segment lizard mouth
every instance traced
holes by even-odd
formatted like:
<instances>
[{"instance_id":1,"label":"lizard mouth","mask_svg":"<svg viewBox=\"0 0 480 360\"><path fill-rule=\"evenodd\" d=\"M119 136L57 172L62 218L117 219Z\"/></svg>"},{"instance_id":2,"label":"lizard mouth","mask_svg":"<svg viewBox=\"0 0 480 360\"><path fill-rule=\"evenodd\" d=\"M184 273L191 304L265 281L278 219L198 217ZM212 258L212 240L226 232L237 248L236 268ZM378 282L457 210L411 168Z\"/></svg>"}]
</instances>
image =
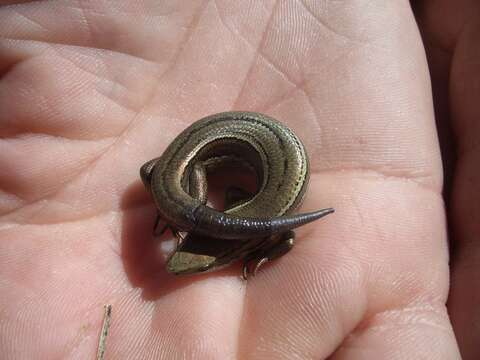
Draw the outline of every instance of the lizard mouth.
<instances>
[{"instance_id":1,"label":"lizard mouth","mask_svg":"<svg viewBox=\"0 0 480 360\"><path fill-rule=\"evenodd\" d=\"M167 272L175 274L188 274L202 272L209 270L214 263L216 259L216 257L206 255L196 254L188 252L180 251L176 251L169 259L167 263Z\"/></svg>"}]
</instances>

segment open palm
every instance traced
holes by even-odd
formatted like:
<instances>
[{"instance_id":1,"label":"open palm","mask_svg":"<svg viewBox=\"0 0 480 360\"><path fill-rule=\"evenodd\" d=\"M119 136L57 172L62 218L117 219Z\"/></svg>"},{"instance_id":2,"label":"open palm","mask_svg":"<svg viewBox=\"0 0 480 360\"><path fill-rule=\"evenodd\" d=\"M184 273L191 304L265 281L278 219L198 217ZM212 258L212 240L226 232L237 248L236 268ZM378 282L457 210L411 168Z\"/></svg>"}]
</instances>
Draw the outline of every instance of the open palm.
<instances>
[{"instance_id":1,"label":"open palm","mask_svg":"<svg viewBox=\"0 0 480 360\"><path fill-rule=\"evenodd\" d=\"M0 351L7 358L92 358L96 351L104 304L113 305L112 325L107 342L106 359L324 359L459 358L459 353L445 305L449 287L448 246L442 187L442 165L435 124L425 52L409 3L400 1L251 1L197 1L164 3L156 1L71 1L67 0L9 5L0 8L0 244ZM142 163L160 154L180 131L203 116L230 109L265 112L290 126L304 142L311 158L312 176L303 211L333 206L336 214L298 230L296 246L288 255L266 266L250 282L241 281L239 266L209 275L176 278L165 273L162 245L151 236L156 211L137 174Z\"/></svg>"}]
</instances>

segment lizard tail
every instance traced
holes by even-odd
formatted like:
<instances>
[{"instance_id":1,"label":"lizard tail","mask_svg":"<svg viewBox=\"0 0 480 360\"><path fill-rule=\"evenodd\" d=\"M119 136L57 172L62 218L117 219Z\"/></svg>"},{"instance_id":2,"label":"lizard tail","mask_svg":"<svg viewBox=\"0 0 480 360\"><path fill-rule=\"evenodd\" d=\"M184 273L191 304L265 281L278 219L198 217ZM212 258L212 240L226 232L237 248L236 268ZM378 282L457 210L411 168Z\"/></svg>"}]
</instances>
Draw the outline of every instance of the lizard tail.
<instances>
[{"instance_id":1,"label":"lizard tail","mask_svg":"<svg viewBox=\"0 0 480 360\"><path fill-rule=\"evenodd\" d=\"M288 231L319 219L336 211L332 208L328 208L306 213L297 214L277 217L269 219L240 217L220 212L204 205L200 205L195 211L195 227L190 231L200 233L200 234L216 238L229 239L246 239L269 236Z\"/></svg>"}]
</instances>

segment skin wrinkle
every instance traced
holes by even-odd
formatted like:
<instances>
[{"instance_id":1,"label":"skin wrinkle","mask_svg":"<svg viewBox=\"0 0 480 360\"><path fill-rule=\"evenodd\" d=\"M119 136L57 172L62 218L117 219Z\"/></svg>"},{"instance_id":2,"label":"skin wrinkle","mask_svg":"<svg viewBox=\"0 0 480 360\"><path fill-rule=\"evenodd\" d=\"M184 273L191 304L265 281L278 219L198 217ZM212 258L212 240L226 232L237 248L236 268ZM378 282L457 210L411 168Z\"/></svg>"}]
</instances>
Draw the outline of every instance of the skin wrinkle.
<instances>
[{"instance_id":1,"label":"skin wrinkle","mask_svg":"<svg viewBox=\"0 0 480 360\"><path fill-rule=\"evenodd\" d=\"M449 329L436 326L431 326L430 324L420 323L414 323L401 326L404 324L392 324L392 326L372 325L372 327L365 329L366 331L359 334L354 333L350 334L334 353L328 359L332 360L338 358L335 356L343 351L351 349L355 349L360 350L356 353L363 353L370 350L362 343L362 339L359 339L362 335L366 333L366 336L371 335L371 332L375 332L379 333L391 330L399 331L403 328L409 331L413 326L417 330L421 326L426 329L432 329L439 330L445 334L449 333ZM373 358L375 351L372 351L368 358ZM353 340L353 346L351 343ZM402 359L405 357L401 357Z\"/></svg>"},{"instance_id":2,"label":"skin wrinkle","mask_svg":"<svg viewBox=\"0 0 480 360\"><path fill-rule=\"evenodd\" d=\"M76 7L69 4L63 4L64 7L74 10L78 10L82 13L83 22L86 26L86 29L88 33L88 38L87 43L90 43L94 41L95 37L92 30L91 22L88 18L88 14L93 15L93 14L97 15L102 16L108 15L108 13L100 11L96 11L93 9L89 9L87 12L87 7L82 5L83 2L81 0L77 0L77 5ZM153 61L146 58L143 58L133 53L121 52L107 47L103 48L102 47L86 46L84 47L93 48L108 50L131 56L142 59L146 61ZM15 10L16 13L21 16L38 26L43 30L50 31L50 29L46 28L35 20L20 12L20 10ZM160 17L166 17L176 12L172 11L158 15L149 13L149 17L155 18ZM5 8L9 6L22 8L24 4L31 3L37 1L25 1L20 4L6 5ZM121 13L125 15L132 15L128 12L124 11L120 8L116 7L115 10L117 13ZM46 2L55 3L48 0L42 0L42 2ZM56 43L62 45L70 45L67 43ZM54 41L50 43L55 44Z\"/></svg>"},{"instance_id":3,"label":"skin wrinkle","mask_svg":"<svg viewBox=\"0 0 480 360\"><path fill-rule=\"evenodd\" d=\"M94 89L95 92L100 95L106 100L118 106L126 111L131 113L134 114L138 112L138 109L136 109L130 106L131 105L122 104L116 99L112 96L110 94L112 93L115 86L115 83L112 82L111 89L111 91L102 92L102 91L98 89Z\"/></svg>"},{"instance_id":4,"label":"skin wrinkle","mask_svg":"<svg viewBox=\"0 0 480 360\"><path fill-rule=\"evenodd\" d=\"M46 28L42 25L36 21L30 18L26 15L20 12L20 10L14 8L19 8L23 7L23 3L19 4L17 4L7 5L2 8L6 9L10 7L11 8L12 8L15 13L30 22L44 30L48 32L51 29ZM9 37L9 39L21 40L30 41L34 41L45 42L41 40L35 40L27 38L20 37L16 38ZM31 2L27 2L26 4L28 7ZM68 43L66 42L64 43L59 43L62 44L67 45ZM7 37L1 37L4 39ZM37 0L40 1L44 1L42 0ZM32 32L30 33L34 33L36 32ZM49 0L45 1L46 2Z\"/></svg>"},{"instance_id":5,"label":"skin wrinkle","mask_svg":"<svg viewBox=\"0 0 480 360\"><path fill-rule=\"evenodd\" d=\"M14 13L24 19L35 26L36 26L41 30L47 32L51 30L47 28L41 24L39 22L20 12L20 9L13 9ZM17 7L16 5L15 7Z\"/></svg>"},{"instance_id":6,"label":"skin wrinkle","mask_svg":"<svg viewBox=\"0 0 480 360\"><path fill-rule=\"evenodd\" d=\"M140 59L146 62L157 64L159 63L152 60L133 53L117 50L113 47L102 47L97 44L87 41L82 44L74 44L67 42L71 39L68 39L64 42L56 41L38 40L29 38L17 37L9 37L1 36L0 40L13 40L29 42L35 42L47 44L62 45L74 48L75 47L81 48L103 50L128 56ZM202 6L199 7L198 15L194 16L191 22L184 27L188 29L185 33L184 38L178 41L178 48L177 50L169 61L170 65L176 63L181 52L182 47L189 39L198 24L199 17L204 12L209 0L205 0ZM173 66L171 65L164 71L167 72ZM92 38L91 41L92 41L96 38Z\"/></svg>"},{"instance_id":7,"label":"skin wrinkle","mask_svg":"<svg viewBox=\"0 0 480 360\"><path fill-rule=\"evenodd\" d=\"M23 137L34 136L42 136L51 138L68 140L74 142L92 142L112 139L116 136L109 136L90 138L70 137L66 135L61 135L54 133L49 133L45 131L25 130L16 124L11 124L13 125L9 125L9 128L14 128L8 131L8 135L0 136L0 140L8 141L9 140L17 140ZM20 120L24 119L18 118Z\"/></svg>"},{"instance_id":8,"label":"skin wrinkle","mask_svg":"<svg viewBox=\"0 0 480 360\"><path fill-rule=\"evenodd\" d=\"M351 197L351 200L353 207L355 210L360 220L360 222L363 226L366 222L363 213L360 208L357 200L355 197ZM378 232L378 226L375 222L375 227L377 234ZM349 248L350 250L354 250L350 247ZM347 246L347 244L342 245L345 246ZM352 252L353 254L353 251Z\"/></svg>"},{"instance_id":9,"label":"skin wrinkle","mask_svg":"<svg viewBox=\"0 0 480 360\"><path fill-rule=\"evenodd\" d=\"M305 89L302 89L305 95L307 100L311 107L316 119L316 123L317 123L319 127L321 117L319 115L319 111L314 104L314 102L312 98L308 95L308 91L307 89L309 84L306 80L305 85ZM333 60L323 68L322 67L322 71L326 71L330 68L332 67L338 62L354 54L356 49L352 46L346 53L339 56ZM313 165L312 168L312 172L313 172L315 168ZM377 47L370 44L368 45L372 46L375 48ZM363 45L367 45L369 44L365 44Z\"/></svg>"},{"instance_id":10,"label":"skin wrinkle","mask_svg":"<svg viewBox=\"0 0 480 360\"><path fill-rule=\"evenodd\" d=\"M98 160L102 158L108 150L110 148L119 140L117 138L117 141L108 146L106 150L98 155L93 157L91 161L85 165L83 169L79 169L77 173L68 181L64 183L56 190L52 192L47 196L39 198L22 206L21 207L7 212L2 214L2 216L14 216L18 212L22 210L28 206L35 205L41 202L53 200L58 193L60 193L63 189L76 180L81 176L93 166L95 165Z\"/></svg>"},{"instance_id":11,"label":"skin wrinkle","mask_svg":"<svg viewBox=\"0 0 480 360\"><path fill-rule=\"evenodd\" d=\"M32 137L39 137L46 138L54 140L68 140L69 142L86 143L95 142L103 140L112 140L117 136L108 136L88 139L80 138L74 138L62 135L52 134L44 132L26 131L20 131L20 130L14 134L10 135L7 137L0 137L0 141L8 142L12 140L27 140Z\"/></svg>"},{"instance_id":12,"label":"skin wrinkle","mask_svg":"<svg viewBox=\"0 0 480 360\"><path fill-rule=\"evenodd\" d=\"M222 23L228 30L238 37L253 49L255 49L256 58L252 60L251 65L241 85L240 90L232 107L234 109L238 108L238 104L241 99L248 81L252 72L256 65L258 57L262 58L270 66L290 84L294 87L291 91L292 94L298 89L304 93L316 116L318 119L318 111L314 106L303 85L308 83L308 80L304 77L299 83L292 78L270 59L262 50L265 44L265 40L279 2L278 0L274 6L264 30L263 35L257 47L256 48L243 36L237 31L235 31L228 26L226 24L216 6L217 12ZM336 59L333 60L322 69L324 71L336 64L336 62L341 60L353 53L355 49L352 47L344 54L339 55ZM386 49L367 41L365 42L358 42L354 39L346 37L350 41L365 45L386 51ZM268 105L265 111L270 109L277 105L281 104L282 99L287 97L290 93L288 90L285 95L281 97L277 104ZM316 20L319 24L325 26L302 2L305 8ZM335 34L344 37L327 26L327 29ZM217 0L214 0L215 6Z\"/></svg>"},{"instance_id":13,"label":"skin wrinkle","mask_svg":"<svg viewBox=\"0 0 480 360\"><path fill-rule=\"evenodd\" d=\"M422 182L421 179L431 180L435 176L431 175L417 175L412 172L401 170L396 171L392 169L385 170L371 166L372 167L363 166L360 168L342 166L341 168L337 168L331 167L327 169L318 170L314 169L311 170L311 175L322 173L323 175L333 173L337 173L337 176L345 174L349 176L353 173L359 175L369 175L369 177L375 177L375 175L383 181L392 179L397 180L402 180L415 183L418 186L436 194L441 194L441 189L437 189L437 187L433 185L429 185L432 181Z\"/></svg>"},{"instance_id":14,"label":"skin wrinkle","mask_svg":"<svg viewBox=\"0 0 480 360\"><path fill-rule=\"evenodd\" d=\"M279 100L280 101L290 94L291 91L292 95L296 90L305 91L300 87L306 82L302 82L298 84L279 68L262 53L259 48L259 50L256 55L257 55L256 59L260 58L264 60L270 67L272 69L291 85L293 86L291 90L285 92L285 95L282 95ZM241 90L233 104L232 108L234 109L238 108L238 104L242 99L244 93L244 89L256 65L256 61L252 61L252 66L250 67L242 85ZM266 112L270 109L276 104L272 105L268 105L268 107L262 111Z\"/></svg>"},{"instance_id":15,"label":"skin wrinkle","mask_svg":"<svg viewBox=\"0 0 480 360\"><path fill-rule=\"evenodd\" d=\"M67 182L61 187L46 197L37 200L27 205L34 205L40 201L48 200L52 199L67 186L76 180L86 171L88 172L94 164L104 157L104 156L112 151L117 145L122 143L123 139L127 137L128 133L132 131L139 121L140 115L150 104L157 92L158 87L161 85L163 76L165 76L168 72L170 67L174 66L178 62L174 60L179 57L184 47L179 46L179 50L171 64L158 78L157 85L152 90L145 103L124 129L121 134L119 134L115 141L96 157L94 157L90 163L84 167L84 171L81 171ZM205 9L205 6L194 19L185 37L185 42L188 40L196 27ZM14 215L19 210L23 209L24 207L11 211L3 215Z\"/></svg>"},{"instance_id":16,"label":"skin wrinkle","mask_svg":"<svg viewBox=\"0 0 480 360\"><path fill-rule=\"evenodd\" d=\"M31 130L27 131L21 130L16 123L11 126L18 130L12 135L7 136L2 139L13 139L17 138L20 133L21 136L31 134L50 136L49 137L65 139L75 141L91 141L104 140L113 139L115 136L109 136L92 138L88 139L80 138L75 138L64 135L51 134L46 132L36 132ZM35 56L25 59L23 59L14 64L12 70L18 65L35 58ZM44 103L48 104L45 98ZM117 136L120 134L114 134ZM71 63L75 66L77 65ZM11 134L11 130L9 133ZM8 73L4 74L7 75ZM39 96L40 94L36 95Z\"/></svg>"},{"instance_id":17,"label":"skin wrinkle","mask_svg":"<svg viewBox=\"0 0 480 360\"><path fill-rule=\"evenodd\" d=\"M11 193L2 189L0 185L0 198L8 197L10 197L6 200L10 202L15 202L15 201L19 202L23 202L26 200L13 193Z\"/></svg>"},{"instance_id":18,"label":"skin wrinkle","mask_svg":"<svg viewBox=\"0 0 480 360\"><path fill-rule=\"evenodd\" d=\"M435 314L439 318L447 318L448 316L446 311L445 302L442 296L430 298L422 296L403 304L391 306L387 306L377 311L371 313L365 312L364 316L354 332L351 333L353 334L374 328L376 326L370 323L375 323L380 316L380 320L384 320L383 316L394 316L403 322L396 322L389 327L393 327L399 324L402 325L412 325L413 323L411 317L405 318L403 314L412 312L416 315L420 314L423 315L431 313ZM415 318L415 319L425 321L417 316ZM445 331L447 327L440 327ZM385 327L385 325L381 325L380 327ZM425 304L421 302L425 300ZM432 324L439 325L432 322ZM431 322L427 322L428 325Z\"/></svg>"},{"instance_id":19,"label":"skin wrinkle","mask_svg":"<svg viewBox=\"0 0 480 360\"><path fill-rule=\"evenodd\" d=\"M156 18L165 18L171 15L176 13L176 11L169 11L159 14L151 13L145 14L149 17ZM115 13L119 13L123 15L130 15L128 16L137 15L139 13L134 11L130 12L126 11L122 6L119 6L114 9ZM93 8L89 9L89 13L103 16L109 13L99 11ZM115 4L120 4L122 3L114 0L104 1L104 3L108 5ZM70 5L69 8L74 9L79 9L83 11L87 11L87 7L83 7L79 5L79 6L75 7ZM81 0L77 0L77 4L81 4ZM142 2L145 3L145 1ZM141 9L144 10L146 9Z\"/></svg>"},{"instance_id":20,"label":"skin wrinkle","mask_svg":"<svg viewBox=\"0 0 480 360\"><path fill-rule=\"evenodd\" d=\"M297 87L298 87L298 83L285 72L271 59L264 53L262 51L260 46L258 54L262 57L263 61L264 60L275 70L285 78L292 86ZM300 83L302 82L301 80Z\"/></svg>"},{"instance_id":21,"label":"skin wrinkle","mask_svg":"<svg viewBox=\"0 0 480 360\"><path fill-rule=\"evenodd\" d=\"M365 309L361 318L357 323L354 330L344 333L348 334L340 346L334 351L336 352L342 349L349 340L356 337L365 331L373 331L389 329L394 329L400 325L423 325L437 328L447 332L449 327L439 325L433 322L427 322L423 319L415 318L419 321L413 321L409 317L405 323L405 318L400 318L401 322L397 321L394 323L387 323L387 325L371 325L379 316L388 315L393 315L398 316L405 313L414 312L420 314L424 314L432 312L440 317L447 317L446 311L440 311L440 307L445 310L445 301L442 295L436 296L432 298L422 295L402 305L385 306L380 309L373 312L368 311L368 304ZM366 288L369 286L367 276L363 275L362 287ZM351 254L354 254L354 250L348 246ZM371 298L366 302L371 303ZM418 301L426 301L423 304Z\"/></svg>"},{"instance_id":22,"label":"skin wrinkle","mask_svg":"<svg viewBox=\"0 0 480 360\"><path fill-rule=\"evenodd\" d=\"M3 225L5 225L16 226L30 225L35 226L50 225L65 224L74 223L92 219L92 218L105 215L115 213L115 214L129 210L136 210L140 208L151 209L151 200L146 199L144 204L138 204L130 205L130 209L121 208L114 210L105 210L92 213L82 217L72 218L67 218L59 219L55 221L38 223L30 222L12 222L14 221L3 223L5 222L0 222L0 233ZM28 205L32 205L33 203L29 203L31 204L26 204L22 207L15 210L17 211L21 211L23 207L27 207ZM43 199L40 199L34 203L47 200ZM11 213L0 214L3 217ZM15 193L11 195L16 196ZM57 201L55 200L48 200L51 201Z\"/></svg>"},{"instance_id":23,"label":"skin wrinkle","mask_svg":"<svg viewBox=\"0 0 480 360\"><path fill-rule=\"evenodd\" d=\"M218 6L218 0L213 0L214 7L217 13L219 19L223 26L230 32L234 35L238 37L244 43L249 46L251 50L253 50L256 54L258 51L258 44L257 46L253 46L248 39L244 36L238 31L228 25L224 18L224 14L222 17L222 14ZM269 22L267 20L267 27ZM261 43L261 39L259 43ZM243 88L243 86L240 87Z\"/></svg>"},{"instance_id":24,"label":"skin wrinkle","mask_svg":"<svg viewBox=\"0 0 480 360\"><path fill-rule=\"evenodd\" d=\"M93 76L98 79L108 81L106 82L112 83L119 86L124 90L128 92L129 90L124 84L111 78L107 78L106 76L101 77L99 73L93 73L95 72L89 70L85 67L83 67L79 64L75 62L71 59L63 55L56 47L52 47L52 49L60 58L65 60L77 68L77 69L82 71ZM101 61L103 66L101 70L103 71L108 70L108 65L104 60L104 58L100 58L99 61Z\"/></svg>"},{"instance_id":25,"label":"skin wrinkle","mask_svg":"<svg viewBox=\"0 0 480 360\"><path fill-rule=\"evenodd\" d=\"M116 50L112 48L108 48L96 47L89 45L83 45L77 44L73 45L66 42L39 40L17 37L7 37L3 36L0 38L0 42L5 40L10 41L15 41L27 43L35 43L49 45L54 45L63 46L71 48L78 48L82 49L83 48L89 50L102 50L116 54L120 54L121 55L130 57L154 64L159 64L152 60L133 54L122 51Z\"/></svg>"},{"instance_id":26,"label":"skin wrinkle","mask_svg":"<svg viewBox=\"0 0 480 360\"><path fill-rule=\"evenodd\" d=\"M397 329L400 327L407 327L416 326L414 327L424 326L428 328L433 328L441 331L447 333L449 329L449 327L439 325L433 322L428 322L417 320L419 321L402 322L398 322L392 323L390 319L384 324L369 325L366 329L368 331L379 331L381 332L387 330Z\"/></svg>"},{"instance_id":27,"label":"skin wrinkle","mask_svg":"<svg viewBox=\"0 0 480 360\"><path fill-rule=\"evenodd\" d=\"M86 68L75 62L71 59L63 55L61 52L63 46L70 50L71 49L80 48L90 50L92 50L92 48L77 46L72 46L54 43L40 42L46 45L47 49L38 55L36 55L26 59L23 59L14 64L14 66L23 62L33 59L34 57L42 55L49 50L51 50L61 58L72 64L74 66L79 70L91 75L98 79L108 81L106 82L112 83L112 89L115 85L119 86L127 92L130 90L126 86L119 81L103 76L103 77L98 74L91 71ZM123 108L132 112L140 112L142 108L132 108L115 100L99 90L95 89L100 94L113 101L117 105ZM135 60L141 60L147 63L153 64L157 65L157 71L160 72L160 68L157 63L137 57L131 57ZM98 57L98 61L102 61L105 69L108 69L108 64L104 61L102 57ZM124 53L107 50L106 51L123 55L130 57L132 56ZM25 40L19 40L17 41L28 42ZM104 138L90 138L93 139L102 139ZM120 133L117 133L116 136L120 136ZM64 136L64 138L71 139L65 136ZM59 45L58 47L53 45Z\"/></svg>"},{"instance_id":28,"label":"skin wrinkle","mask_svg":"<svg viewBox=\"0 0 480 360\"><path fill-rule=\"evenodd\" d=\"M284 95L279 98L278 103L273 103L267 107L264 111L268 111L272 109L277 106L281 105L283 100L286 100L291 93L292 96L298 90L304 94L306 99L310 106L317 120L316 122L317 124L320 122L317 108L315 107L311 98L308 93L307 87L308 89L309 80L305 78L300 82L298 84L290 78L279 68L263 54L261 54L263 59L276 71L284 77L294 87L288 91ZM327 71L330 67L334 66L337 62L354 53L354 48L350 48L345 54L340 55L320 70L323 71Z\"/></svg>"},{"instance_id":29,"label":"skin wrinkle","mask_svg":"<svg viewBox=\"0 0 480 360\"><path fill-rule=\"evenodd\" d=\"M406 304L398 306L386 307L370 314L365 310L361 320L357 324L354 330L350 331L338 347L333 354L340 352L345 348L350 349L350 344L353 339L355 345L357 340L364 333L374 332L397 329L401 326L412 327L418 328L419 326L436 329L448 334L451 330L449 326L439 324L442 319L448 318L445 305L445 301L440 297L432 299L428 299L424 297L413 300ZM433 312L436 322L425 320L425 316L420 315L427 315ZM417 316L405 318L403 314L412 312ZM383 318L384 315L391 315L395 316L398 321L392 322L392 317ZM420 306L418 300L429 301ZM357 345L352 348L359 348ZM431 316L426 316L428 318Z\"/></svg>"},{"instance_id":30,"label":"skin wrinkle","mask_svg":"<svg viewBox=\"0 0 480 360\"><path fill-rule=\"evenodd\" d=\"M349 326L346 312L342 312L341 309L331 317L329 310L333 309L334 304L338 296L344 296L338 293L338 289L335 284L336 280L344 282L345 280L343 271L335 271L323 274L319 278L318 269L309 263L310 259L306 258L305 265L308 266L308 270L303 269L303 274L300 280L312 284L312 286L305 289L305 294L303 294L308 300L309 304L303 309L296 309L302 313L306 310L312 315L315 314L319 317L319 322L310 321L310 327L320 326L327 335L335 332L347 334L349 331L353 331L364 316L367 309L366 279L364 271L356 272L355 290L360 291L359 301L361 305L354 316L357 318L356 323ZM323 345L321 354L323 358L334 352L343 340L336 338L336 336L331 336L327 339L322 341ZM312 349L308 349L306 353L302 352L293 354L301 358L312 358ZM296 331L296 328L289 327L284 331ZM329 294L323 295L325 291L323 287L328 288ZM254 298L255 296L250 289L250 297ZM239 356L238 358L242 360L246 356ZM292 281L290 277L285 281ZM299 276L298 269L295 275ZM314 339L309 339L309 341L317 341ZM316 354L316 359L321 355ZM268 347L266 347L263 351L267 351ZM280 351L286 351L283 347ZM298 319L293 319L293 321L298 321ZM292 356L289 352L288 356Z\"/></svg>"},{"instance_id":31,"label":"skin wrinkle","mask_svg":"<svg viewBox=\"0 0 480 360\"><path fill-rule=\"evenodd\" d=\"M241 85L240 85L238 93L232 105L232 109L236 109L246 89L247 82L248 82L256 65L258 57L262 55L260 51L264 45L267 34L273 20L274 15L277 8L279 0L277 0L274 4L268 18L261 38L256 48L247 41L247 44L253 48L255 48L254 56L251 61L251 64L248 69ZM286 75L279 71L282 74L286 77L287 81L292 82ZM240 39L244 40L244 37L239 36ZM273 64L271 65L275 68Z\"/></svg>"},{"instance_id":32,"label":"skin wrinkle","mask_svg":"<svg viewBox=\"0 0 480 360\"><path fill-rule=\"evenodd\" d=\"M60 50L64 49L71 50L80 49L93 52L98 51L102 51L105 53L115 55L120 55L128 59L137 60L144 62L145 64L158 66L159 64L157 62L138 56L112 49L109 49L84 45L73 45L66 43L38 40L25 39L21 39L9 37L2 37L0 40L0 44L3 42L17 42L28 46L31 45L43 45L47 48L39 53L34 55L27 59L25 58L16 62L16 63L20 63L26 60L42 55L49 50L53 50L59 54L61 54ZM82 70L98 77L99 75L89 71L75 63L72 63L77 67ZM32 48L28 50L32 53ZM62 55L62 58L68 59ZM54 46L58 46L59 50L58 49ZM109 80L106 77L105 80Z\"/></svg>"},{"instance_id":33,"label":"skin wrinkle","mask_svg":"<svg viewBox=\"0 0 480 360\"><path fill-rule=\"evenodd\" d=\"M420 300L427 300L421 293L420 295L406 304L399 306L385 307L368 315L367 306L361 318L354 327L356 329L361 326L361 330L352 330L349 336L355 336L358 332L362 333L363 330L370 331L370 329L376 330L395 329L399 324L397 323L389 325L379 326L364 325L379 315L391 313L401 313L407 311L414 311L419 308L417 302ZM444 326L438 326L434 323L416 322L401 323L401 325L414 325L419 324L440 329L448 333L448 328ZM441 198L443 197L437 191L421 186L419 186L423 189ZM434 298L435 302L439 301L440 305L444 307L444 300L440 299L441 296ZM394 180L398 181L399 180L410 181L408 178L394 177ZM363 280L362 283L364 288L368 287L367 280ZM428 298L428 303L425 303L431 306L432 300ZM340 345L340 347L336 348L335 352L342 348L345 345ZM434 311L438 314L442 314L442 311ZM346 337L343 342L348 341L348 337ZM414 184L421 185L414 181L413 181ZM361 278L366 279L365 274ZM437 310L437 307L432 309ZM379 179L373 179L376 181Z\"/></svg>"},{"instance_id":34,"label":"skin wrinkle","mask_svg":"<svg viewBox=\"0 0 480 360\"><path fill-rule=\"evenodd\" d=\"M92 40L94 37L94 33L91 25L87 15L86 9L85 7L80 4L82 4L81 0L78 0L76 1L77 7L80 11L82 15L82 17L86 26L87 38L88 39L87 42L92 42Z\"/></svg>"},{"instance_id":35,"label":"skin wrinkle","mask_svg":"<svg viewBox=\"0 0 480 360\"><path fill-rule=\"evenodd\" d=\"M80 177L85 172L82 170L88 170L105 154L102 153L92 159L83 169L78 171L70 180L64 183L56 190L44 197L39 198L19 208L9 211L6 213L2 214L2 216L14 216L16 212L24 209L25 207L38 204L38 203L46 201L52 201L55 197L57 195L67 186L72 183Z\"/></svg>"},{"instance_id":36,"label":"skin wrinkle","mask_svg":"<svg viewBox=\"0 0 480 360\"><path fill-rule=\"evenodd\" d=\"M300 3L305 10L309 14L316 20L319 25L327 30L331 33L341 38L354 43L364 45L369 45L370 41L367 40L357 39L354 38L341 33L330 26L326 21L322 21L321 17L316 15L313 11L305 2L305 0L299 0L298 3Z\"/></svg>"},{"instance_id":37,"label":"skin wrinkle","mask_svg":"<svg viewBox=\"0 0 480 360\"><path fill-rule=\"evenodd\" d=\"M306 80L303 81L297 85L298 84L293 84L294 86L283 94L284 95L279 96L277 100L276 101L272 101L270 104L267 102L262 110L264 113L268 113L277 106L281 105L282 103L294 95L298 90L301 92L306 92L306 90L302 88L306 85ZM275 70L276 70L273 66L271 67Z\"/></svg>"},{"instance_id":38,"label":"skin wrinkle","mask_svg":"<svg viewBox=\"0 0 480 360\"><path fill-rule=\"evenodd\" d=\"M285 79L293 87L287 91L278 100L278 102L272 102L271 104L267 104L267 107L262 111L266 112L282 104L282 101L288 99L288 96L292 96L297 90L304 93L305 97L309 103L317 119L319 118L318 114L318 110L314 106L312 100L308 94L307 90L308 80L305 78L298 83L291 78L284 72L271 60L261 51L261 47L259 47L257 54L260 57L275 71ZM351 48L347 53L340 55L335 59L324 67L322 70L325 71L331 66L335 65L336 62L342 60L346 56L348 56L355 51ZM247 81L250 74L252 72L256 62L254 60L251 66L242 86L242 90L246 85ZM243 93L243 91L241 91L236 99L232 108L237 108L237 104L240 100Z\"/></svg>"},{"instance_id":39,"label":"skin wrinkle","mask_svg":"<svg viewBox=\"0 0 480 360\"><path fill-rule=\"evenodd\" d=\"M72 6L68 6L65 4L63 4L64 7L75 10L75 9L79 10L82 15L83 21L86 27L86 30L88 34L88 39L85 43L91 43L94 38L90 23L87 16L85 7L81 6L81 0L76 0L77 5L76 7ZM38 22L32 19L26 15L21 12L20 9L14 9L14 12L42 29L48 32L51 29L46 28ZM12 7L22 8L24 4L15 4L9 6ZM64 45L68 45L67 41L66 43L58 43ZM18 38L18 40L30 40L26 39ZM53 2L47 0L46 2L50 2L51 5ZM104 15L104 13L97 13L100 15ZM27 2L27 6L28 6L30 2ZM37 40L43 42L45 41ZM8 5L5 7L9 7ZM87 46L90 47L92 46Z\"/></svg>"}]
</instances>

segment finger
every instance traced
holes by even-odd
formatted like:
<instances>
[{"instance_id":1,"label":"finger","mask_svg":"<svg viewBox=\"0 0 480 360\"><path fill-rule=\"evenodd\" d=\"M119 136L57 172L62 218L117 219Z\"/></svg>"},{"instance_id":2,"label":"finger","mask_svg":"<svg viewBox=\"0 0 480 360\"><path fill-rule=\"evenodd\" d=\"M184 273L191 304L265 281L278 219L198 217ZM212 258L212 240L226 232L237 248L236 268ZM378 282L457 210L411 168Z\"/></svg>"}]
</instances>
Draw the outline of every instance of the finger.
<instances>
[{"instance_id":1,"label":"finger","mask_svg":"<svg viewBox=\"0 0 480 360\"><path fill-rule=\"evenodd\" d=\"M478 326L480 322L480 310L478 306L480 299L480 288L471 285L480 282L480 192L477 187L480 182L480 128L478 120L480 116L480 89L477 81L480 77L480 49L478 45L480 41L480 22L464 30L458 42L451 72L452 82L451 86L452 98L451 97L453 127L457 136L457 158L451 202L450 218L452 222L453 245L452 266L452 284L449 305L452 320L464 359L477 359L480 355L480 330Z\"/></svg>"},{"instance_id":2,"label":"finger","mask_svg":"<svg viewBox=\"0 0 480 360\"><path fill-rule=\"evenodd\" d=\"M451 98L453 127L456 133L457 145L457 158L451 202L451 214L453 239L452 288L449 303L449 307L457 337L465 359L477 359L480 355L480 333L478 325L480 321L480 310L478 306L480 299L480 288L471 285L480 281L480 192L477 187L480 182L480 128L478 120L480 116L480 89L477 81L480 77L480 50L478 46L480 39L480 20L464 29L456 47L455 56L451 71Z\"/></svg>"},{"instance_id":3,"label":"finger","mask_svg":"<svg viewBox=\"0 0 480 360\"><path fill-rule=\"evenodd\" d=\"M427 42L430 46L430 57L434 79L439 79L437 89L439 94L448 94L449 98L442 96L436 99L440 122L454 130L450 135L456 146L451 152L455 157L452 189L446 193L450 201L449 216L451 223L452 270L451 289L448 306L459 345L464 359L477 359L480 355L480 332L478 326L480 322L480 312L477 305L480 300L480 292L477 287L470 285L480 280L480 243L477 238L480 233L480 198L477 184L480 180L480 173L478 165L480 161L480 150L478 143L480 128L477 120L480 115L480 93L476 82L480 75L480 49L478 45L480 38L479 3L471 1L463 1L454 4L445 0L435 5L419 1L419 17Z\"/></svg>"}]
</instances>

